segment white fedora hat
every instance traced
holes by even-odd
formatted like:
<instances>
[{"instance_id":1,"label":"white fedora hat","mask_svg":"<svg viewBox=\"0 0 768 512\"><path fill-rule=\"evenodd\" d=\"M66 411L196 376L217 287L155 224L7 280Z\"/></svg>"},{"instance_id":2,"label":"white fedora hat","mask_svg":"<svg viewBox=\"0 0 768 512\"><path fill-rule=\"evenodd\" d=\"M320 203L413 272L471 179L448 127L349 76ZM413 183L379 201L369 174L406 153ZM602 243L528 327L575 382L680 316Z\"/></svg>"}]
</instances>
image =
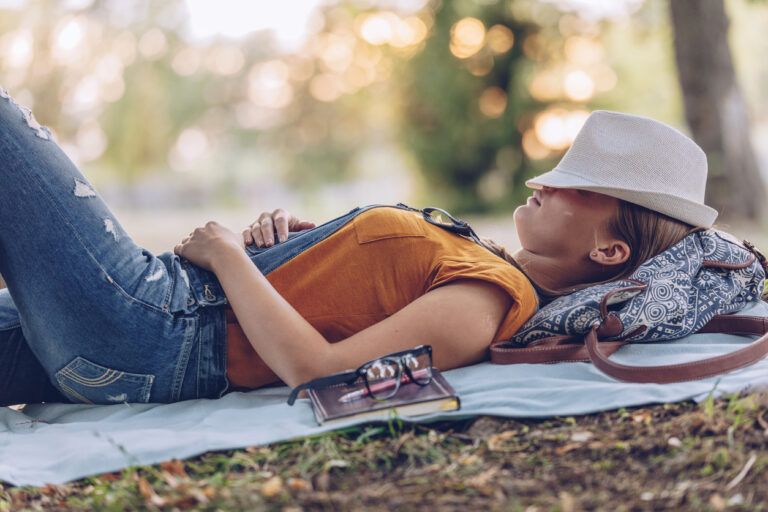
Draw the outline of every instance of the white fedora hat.
<instances>
[{"instance_id":1,"label":"white fedora hat","mask_svg":"<svg viewBox=\"0 0 768 512\"><path fill-rule=\"evenodd\" d=\"M670 126L649 118L608 111L594 111L587 119L568 151L554 169L527 181L526 185L532 188L550 187L559 188L572 188L597 192L630 202L698 227L710 227L718 215L716 210L704 204L707 170L706 154L694 141Z\"/></svg>"}]
</instances>

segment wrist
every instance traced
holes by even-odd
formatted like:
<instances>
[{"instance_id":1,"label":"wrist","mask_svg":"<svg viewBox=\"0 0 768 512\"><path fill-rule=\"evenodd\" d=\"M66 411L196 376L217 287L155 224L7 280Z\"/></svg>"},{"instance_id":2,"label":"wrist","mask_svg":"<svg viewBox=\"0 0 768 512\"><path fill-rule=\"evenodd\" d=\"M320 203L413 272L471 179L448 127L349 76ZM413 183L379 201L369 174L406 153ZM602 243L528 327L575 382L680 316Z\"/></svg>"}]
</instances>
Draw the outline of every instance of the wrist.
<instances>
[{"instance_id":1,"label":"wrist","mask_svg":"<svg viewBox=\"0 0 768 512\"><path fill-rule=\"evenodd\" d=\"M235 244L223 242L216 248L215 254L210 262L213 273L218 275L220 271L223 271L231 267L240 261L248 259L246 254L242 247L235 245Z\"/></svg>"}]
</instances>

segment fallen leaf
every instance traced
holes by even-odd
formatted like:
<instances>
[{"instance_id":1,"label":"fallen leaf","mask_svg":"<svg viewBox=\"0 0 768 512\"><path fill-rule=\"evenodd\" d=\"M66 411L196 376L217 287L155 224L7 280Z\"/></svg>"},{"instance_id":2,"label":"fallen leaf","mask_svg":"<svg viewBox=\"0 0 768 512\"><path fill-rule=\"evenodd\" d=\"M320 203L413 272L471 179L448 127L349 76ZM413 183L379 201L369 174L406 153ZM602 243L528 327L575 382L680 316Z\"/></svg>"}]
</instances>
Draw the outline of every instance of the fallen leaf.
<instances>
[{"instance_id":1,"label":"fallen leaf","mask_svg":"<svg viewBox=\"0 0 768 512\"><path fill-rule=\"evenodd\" d=\"M262 488L262 495L268 498L273 497L280 493L283 488L283 482L281 476L274 476L265 482Z\"/></svg>"},{"instance_id":2,"label":"fallen leaf","mask_svg":"<svg viewBox=\"0 0 768 512\"><path fill-rule=\"evenodd\" d=\"M138 481L138 487L140 494L144 497L146 501L158 507L164 507L168 501L158 496L152 487L146 479L141 476Z\"/></svg>"},{"instance_id":3,"label":"fallen leaf","mask_svg":"<svg viewBox=\"0 0 768 512\"><path fill-rule=\"evenodd\" d=\"M171 461L161 462L161 468L171 474L183 478L189 478L185 470L184 465L182 461L178 459L172 459Z\"/></svg>"},{"instance_id":4,"label":"fallen leaf","mask_svg":"<svg viewBox=\"0 0 768 512\"><path fill-rule=\"evenodd\" d=\"M574 498L570 493L564 491L559 494L560 502L560 508L561 512L574 512L576 509L576 502Z\"/></svg>"},{"instance_id":5,"label":"fallen leaf","mask_svg":"<svg viewBox=\"0 0 768 512\"><path fill-rule=\"evenodd\" d=\"M482 462L482 458L475 454L468 454L460 457L458 461L461 465L467 466L470 465L474 465L480 462Z\"/></svg>"},{"instance_id":6,"label":"fallen leaf","mask_svg":"<svg viewBox=\"0 0 768 512\"><path fill-rule=\"evenodd\" d=\"M312 484L307 480L299 478L289 478L286 483L290 491L297 492L312 491Z\"/></svg>"},{"instance_id":7,"label":"fallen leaf","mask_svg":"<svg viewBox=\"0 0 768 512\"><path fill-rule=\"evenodd\" d=\"M651 421L651 414L645 411L630 415L632 419L635 423L639 423L643 422L648 423Z\"/></svg>"},{"instance_id":8,"label":"fallen leaf","mask_svg":"<svg viewBox=\"0 0 768 512\"><path fill-rule=\"evenodd\" d=\"M497 467L491 467L489 469L471 477L466 479L467 485L477 488L486 486L496 475L500 469Z\"/></svg>"},{"instance_id":9,"label":"fallen leaf","mask_svg":"<svg viewBox=\"0 0 768 512\"><path fill-rule=\"evenodd\" d=\"M592 432L586 431L575 431L571 436L571 440L574 442L585 442L593 438L594 436Z\"/></svg>"},{"instance_id":10,"label":"fallen leaf","mask_svg":"<svg viewBox=\"0 0 768 512\"><path fill-rule=\"evenodd\" d=\"M167 471L161 470L161 475L165 482L173 489L177 489L179 485L179 479Z\"/></svg>"},{"instance_id":11,"label":"fallen leaf","mask_svg":"<svg viewBox=\"0 0 768 512\"><path fill-rule=\"evenodd\" d=\"M719 512L725 509L726 505L725 501L720 494L715 493L709 498L709 503L715 511Z\"/></svg>"},{"instance_id":12,"label":"fallen leaf","mask_svg":"<svg viewBox=\"0 0 768 512\"><path fill-rule=\"evenodd\" d=\"M501 447L507 440L516 438L519 433L515 430L509 430L493 435L488 438L487 444L488 448L492 451L498 451Z\"/></svg>"}]
</instances>

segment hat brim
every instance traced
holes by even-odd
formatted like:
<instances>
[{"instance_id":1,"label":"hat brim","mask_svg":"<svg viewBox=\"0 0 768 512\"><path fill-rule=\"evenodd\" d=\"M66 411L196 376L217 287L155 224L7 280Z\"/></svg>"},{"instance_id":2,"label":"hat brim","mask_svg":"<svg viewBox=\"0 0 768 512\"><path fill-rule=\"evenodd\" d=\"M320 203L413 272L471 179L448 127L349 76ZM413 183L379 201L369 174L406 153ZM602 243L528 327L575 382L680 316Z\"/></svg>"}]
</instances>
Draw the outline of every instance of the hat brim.
<instances>
[{"instance_id":1,"label":"hat brim","mask_svg":"<svg viewBox=\"0 0 768 512\"><path fill-rule=\"evenodd\" d=\"M555 188L571 188L596 192L636 204L694 226L710 228L719 214L716 210L704 204L696 202L674 195L653 191L615 187L602 185L592 182L584 177L561 169L557 168L526 181L526 186L535 189L539 189L544 186Z\"/></svg>"}]
</instances>

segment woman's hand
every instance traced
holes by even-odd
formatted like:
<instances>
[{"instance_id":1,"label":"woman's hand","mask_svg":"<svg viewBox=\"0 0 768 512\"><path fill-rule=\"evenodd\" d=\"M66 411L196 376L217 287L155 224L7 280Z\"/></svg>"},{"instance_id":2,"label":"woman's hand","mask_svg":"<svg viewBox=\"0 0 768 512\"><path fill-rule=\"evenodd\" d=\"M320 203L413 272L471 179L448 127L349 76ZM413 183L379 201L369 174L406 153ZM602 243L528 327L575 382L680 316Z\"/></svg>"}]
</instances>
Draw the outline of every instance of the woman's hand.
<instances>
[{"instance_id":1,"label":"woman's hand","mask_svg":"<svg viewBox=\"0 0 768 512\"><path fill-rule=\"evenodd\" d=\"M242 252L244 248L241 238L234 232L214 221L209 221L205 226L196 228L193 232L174 247L174 253L209 271L214 271L214 265L217 260L230 252L230 249Z\"/></svg>"},{"instance_id":2,"label":"woman's hand","mask_svg":"<svg viewBox=\"0 0 768 512\"><path fill-rule=\"evenodd\" d=\"M275 244L274 234L276 230L279 243L285 241L288 237L288 233L308 229L315 227L314 223L302 220L282 209L277 209L272 212L263 212L256 221L243 231L243 242L247 245L255 244L259 247L269 247Z\"/></svg>"}]
</instances>

